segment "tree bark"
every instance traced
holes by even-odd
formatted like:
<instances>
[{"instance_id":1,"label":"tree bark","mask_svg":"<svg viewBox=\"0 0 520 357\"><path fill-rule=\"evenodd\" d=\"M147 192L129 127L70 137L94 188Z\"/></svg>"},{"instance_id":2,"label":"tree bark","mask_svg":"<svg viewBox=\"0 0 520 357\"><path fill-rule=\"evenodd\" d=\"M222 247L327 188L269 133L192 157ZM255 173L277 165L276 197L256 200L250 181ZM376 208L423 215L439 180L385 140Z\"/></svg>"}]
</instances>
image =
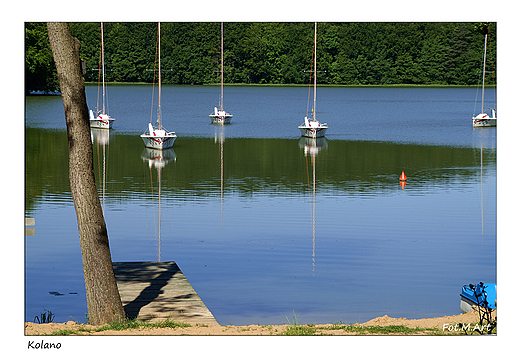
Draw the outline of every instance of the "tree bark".
<instances>
[{"instance_id":1,"label":"tree bark","mask_svg":"<svg viewBox=\"0 0 520 357\"><path fill-rule=\"evenodd\" d=\"M70 29L67 23L47 23L50 43L57 70L66 118L69 154L69 177L72 197L74 202L76 212L82 256L89 320L89 324L98 325L121 320L125 318L125 314L117 287L111 258L107 231L96 185L93 167L93 153L90 132L88 109L86 102L84 80L82 76L79 56L80 42L71 35Z\"/></svg>"}]
</instances>

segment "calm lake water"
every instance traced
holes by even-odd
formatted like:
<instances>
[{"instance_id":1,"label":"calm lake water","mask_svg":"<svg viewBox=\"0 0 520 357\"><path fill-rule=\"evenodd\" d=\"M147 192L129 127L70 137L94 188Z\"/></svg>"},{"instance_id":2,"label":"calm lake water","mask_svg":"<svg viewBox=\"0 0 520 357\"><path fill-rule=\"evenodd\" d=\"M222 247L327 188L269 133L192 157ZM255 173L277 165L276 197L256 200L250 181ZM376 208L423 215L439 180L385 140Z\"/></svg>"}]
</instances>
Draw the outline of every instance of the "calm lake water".
<instances>
[{"instance_id":1,"label":"calm lake water","mask_svg":"<svg viewBox=\"0 0 520 357\"><path fill-rule=\"evenodd\" d=\"M218 103L218 86L163 86L163 125L179 135L173 149L165 153L161 162L150 160L156 153L146 151L139 136L146 128L151 112L151 85L108 86L109 114L116 118L113 131L93 132L95 170L108 230L113 261L175 261L220 324L276 324L292 322L295 315L301 323L362 322L378 316L417 318L459 314L460 288L467 283L496 282L496 128L473 129L470 122L474 109L475 88L359 88L327 87L318 89L317 118L330 125L326 140L314 142L301 139L297 127L306 115L308 88L302 87L226 86L224 108L234 115L231 125L221 127L210 125L209 115ZM25 237L25 320L32 321L46 309L55 314L55 323L72 319L84 323L87 310L76 217L68 180L68 152L62 99L54 96L26 97L26 180L25 215L36 219L35 234ZM96 108L97 86L86 86L89 108ZM398 179L403 169L409 179L403 190Z\"/></svg>"}]
</instances>

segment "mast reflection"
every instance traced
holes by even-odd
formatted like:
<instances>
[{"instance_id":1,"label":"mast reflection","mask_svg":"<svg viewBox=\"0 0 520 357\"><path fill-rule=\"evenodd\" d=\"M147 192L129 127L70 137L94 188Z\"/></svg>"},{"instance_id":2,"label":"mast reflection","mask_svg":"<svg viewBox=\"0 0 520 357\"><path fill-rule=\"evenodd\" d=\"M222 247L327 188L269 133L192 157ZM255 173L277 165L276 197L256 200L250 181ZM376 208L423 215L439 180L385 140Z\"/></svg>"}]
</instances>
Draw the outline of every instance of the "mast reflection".
<instances>
[{"instance_id":1,"label":"mast reflection","mask_svg":"<svg viewBox=\"0 0 520 357\"><path fill-rule=\"evenodd\" d=\"M101 195L102 211L104 216L105 208L105 199L106 177L106 170L107 154L110 138L110 131L103 129L91 129L91 140L93 144L93 148L96 148L96 155L98 166L98 182L101 182ZM101 163L100 150L100 146L102 149L102 165Z\"/></svg>"},{"instance_id":2,"label":"mast reflection","mask_svg":"<svg viewBox=\"0 0 520 357\"><path fill-rule=\"evenodd\" d=\"M158 231L156 231L158 242L158 261L161 261L161 171L168 163L176 161L176 155L173 149L160 150L148 148L145 148L141 156L141 157L144 162L148 162L150 173L150 179L152 191L152 200L154 197L154 190L153 186L154 184L152 170L153 166L157 171L158 193L157 191L158 201Z\"/></svg>"},{"instance_id":3,"label":"mast reflection","mask_svg":"<svg viewBox=\"0 0 520 357\"><path fill-rule=\"evenodd\" d=\"M310 181L308 172L309 164L307 159L310 155L312 167L312 201L311 205L312 227L312 257L313 273L315 269L315 224L315 214L316 180L316 157L321 150L327 148L328 146L327 140L323 137L314 139L316 138L301 137L299 141L299 147L302 148L306 159L307 173L309 184L309 194L311 194Z\"/></svg>"},{"instance_id":4,"label":"mast reflection","mask_svg":"<svg viewBox=\"0 0 520 357\"><path fill-rule=\"evenodd\" d=\"M225 127L223 126L217 126L215 129L215 143L219 142L220 156L220 189L221 211L221 230L223 227L223 192L224 174L223 170L224 160L223 155L225 136Z\"/></svg>"}]
</instances>

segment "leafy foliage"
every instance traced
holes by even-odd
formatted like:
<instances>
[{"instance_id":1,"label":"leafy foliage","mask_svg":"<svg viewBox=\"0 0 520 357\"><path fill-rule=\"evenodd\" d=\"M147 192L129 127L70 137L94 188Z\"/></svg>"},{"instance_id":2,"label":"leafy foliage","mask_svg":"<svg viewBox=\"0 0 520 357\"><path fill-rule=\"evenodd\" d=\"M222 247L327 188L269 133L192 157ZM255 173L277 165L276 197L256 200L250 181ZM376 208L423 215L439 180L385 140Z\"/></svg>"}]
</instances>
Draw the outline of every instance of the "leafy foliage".
<instances>
[{"instance_id":1,"label":"leafy foliage","mask_svg":"<svg viewBox=\"0 0 520 357\"><path fill-rule=\"evenodd\" d=\"M25 90L27 95L29 91L40 91L48 93L57 90L59 86L56 70L47 34L47 28L45 23L26 23L25 30L25 45L26 49L25 58Z\"/></svg>"},{"instance_id":2,"label":"leafy foliage","mask_svg":"<svg viewBox=\"0 0 520 357\"><path fill-rule=\"evenodd\" d=\"M317 59L318 83L338 85L391 85L395 84L472 85L479 83L484 42L484 33L488 34L488 64L494 71L496 60L496 23L337 23L318 23ZM275 23L224 23L224 79L226 83L285 84L306 84L309 77L304 71L311 69L313 42L313 23ZM219 82L220 41L220 23L185 23L161 23L161 52L164 84L214 84ZM154 77L154 65L156 53L157 23L136 22L104 23L106 80L110 82L152 82ZM57 89L57 81L44 23L26 23L26 88L32 91ZM86 62L85 81L97 83L99 76L100 50L100 23L70 23L71 31L81 42L81 56ZM494 76L487 76L491 82Z\"/></svg>"}]
</instances>

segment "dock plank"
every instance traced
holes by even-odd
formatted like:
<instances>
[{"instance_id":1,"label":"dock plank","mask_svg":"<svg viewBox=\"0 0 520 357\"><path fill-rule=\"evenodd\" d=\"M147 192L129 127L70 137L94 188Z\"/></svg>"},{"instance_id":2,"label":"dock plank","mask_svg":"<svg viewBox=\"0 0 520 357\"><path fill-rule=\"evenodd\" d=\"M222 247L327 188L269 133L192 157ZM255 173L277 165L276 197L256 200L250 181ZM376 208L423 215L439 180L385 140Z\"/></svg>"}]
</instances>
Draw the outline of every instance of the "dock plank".
<instances>
[{"instance_id":1,"label":"dock plank","mask_svg":"<svg viewBox=\"0 0 520 357\"><path fill-rule=\"evenodd\" d=\"M113 266L118 288L125 311L128 317L152 322L164 320L169 318L175 321L193 324L216 324L217 322L214 317L195 291L175 262L114 262Z\"/></svg>"},{"instance_id":2,"label":"dock plank","mask_svg":"<svg viewBox=\"0 0 520 357\"><path fill-rule=\"evenodd\" d=\"M25 236L31 236L35 235L35 228L29 228L26 226L34 226L35 224L35 218L33 218L25 217Z\"/></svg>"}]
</instances>

